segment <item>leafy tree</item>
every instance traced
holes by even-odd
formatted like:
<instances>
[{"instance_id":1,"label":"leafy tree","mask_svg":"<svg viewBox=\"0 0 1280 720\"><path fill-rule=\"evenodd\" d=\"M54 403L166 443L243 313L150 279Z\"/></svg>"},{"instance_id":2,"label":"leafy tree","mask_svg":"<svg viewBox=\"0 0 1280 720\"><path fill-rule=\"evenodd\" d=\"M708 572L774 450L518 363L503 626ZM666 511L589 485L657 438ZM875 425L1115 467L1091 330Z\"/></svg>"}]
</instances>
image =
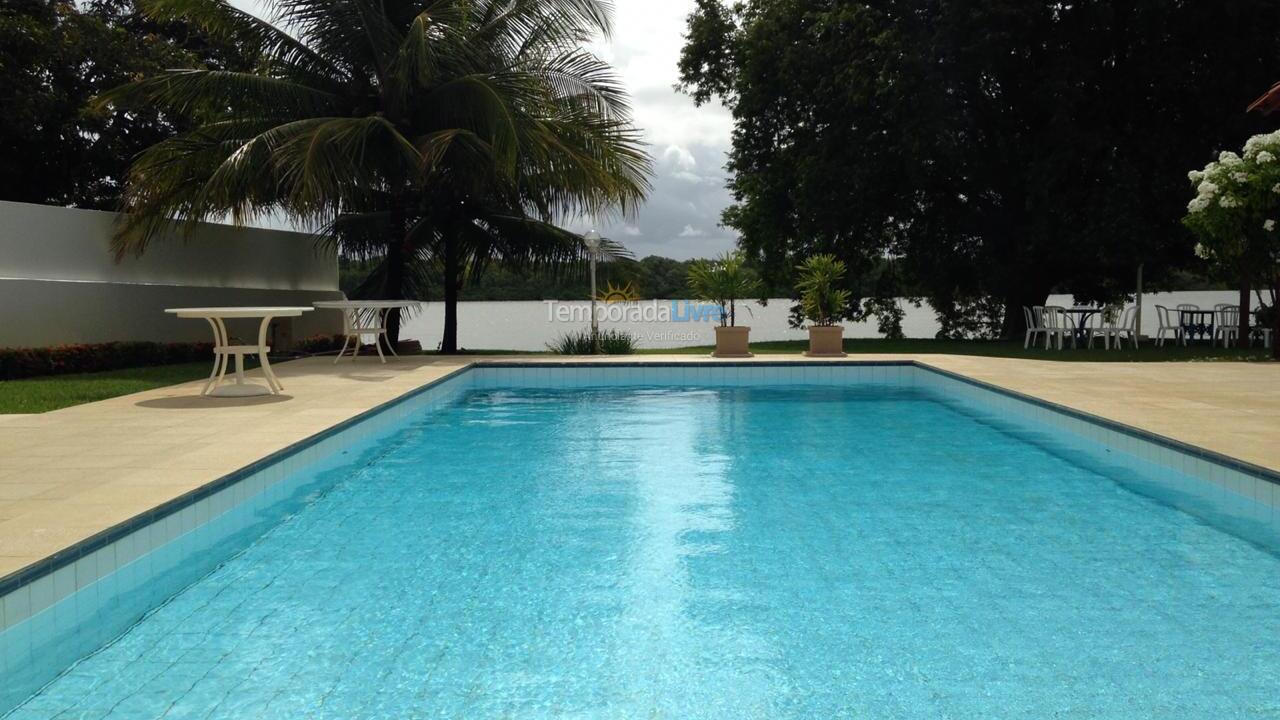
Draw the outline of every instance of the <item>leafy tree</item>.
<instances>
[{"instance_id":1,"label":"leafy tree","mask_svg":"<svg viewBox=\"0 0 1280 720\"><path fill-rule=\"evenodd\" d=\"M1280 130L1272 133L1252 137L1245 143L1243 153L1225 152L1201 171L1192 171L1188 176L1196 188L1196 196L1189 202L1183 222L1202 240L1197 246L1197 254L1237 277L1242 277L1270 291L1273 307L1280 307L1280 166ZM1273 334L1273 357L1280 360L1280 313L1272 311L1269 318ZM1240 341L1247 342L1247 318L1242 317ZM1241 313L1247 313L1247 306L1241 305Z\"/></svg>"},{"instance_id":2,"label":"leafy tree","mask_svg":"<svg viewBox=\"0 0 1280 720\"><path fill-rule=\"evenodd\" d=\"M268 213L282 213L342 247L346 255L379 261L359 290L365 296L423 297L435 271L446 303L443 351L457 350L457 303L461 289L493 264L535 268L573 263L584 255L581 238L552 224L559 217L630 210L646 194L649 160L631 123L625 94L607 65L581 48L584 39L609 29L603 0L405 0L393 3L375 1L273 0L270 21L239 11L222 0L146 0L147 15L158 22L187 21L214 37L252 48L264 59L252 73L192 69L158 72L106 94L104 101L124 108L158 107L197 123L195 128L148 149L131 168L125 201L132 215L116 237L119 252L140 251L174 218L187 222L229 214L237 223ZM392 316L389 335L398 335L398 316Z\"/></svg>"},{"instance_id":3,"label":"leafy tree","mask_svg":"<svg viewBox=\"0 0 1280 720\"><path fill-rule=\"evenodd\" d=\"M0 8L0 126L0 199L115 210L129 163L139 152L176 132L172 120L151 108L140 108L126 117L86 112L86 105L96 94L143 74L174 66L245 67L252 61L228 45L211 43L203 35L180 23L157 24L142 17L128 0L96 0L80 6L69 0L7 0Z\"/></svg>"},{"instance_id":4,"label":"leafy tree","mask_svg":"<svg viewBox=\"0 0 1280 720\"><path fill-rule=\"evenodd\" d=\"M1236 144L1259 122L1242 111L1259 87L1266 87L1280 57L1280 16L1271 0L1242 0L1230 3L1036 3L1019 0L745 0L730 7L716 0L698 0L679 67L685 87L699 103L720 97L734 113L735 129L729 166L735 202L724 221L740 231L742 247L773 276L786 276L803 256L829 251L849 263L851 280L865 279L876 262L891 258L903 273L886 286L853 288L880 297L904 280L928 298L951 333L1020 332L1021 305L1039 304L1054 289L1102 300L1126 294L1140 262L1154 283L1192 260L1192 239L1179 225L1184 170L1225 144Z\"/></svg>"}]
</instances>

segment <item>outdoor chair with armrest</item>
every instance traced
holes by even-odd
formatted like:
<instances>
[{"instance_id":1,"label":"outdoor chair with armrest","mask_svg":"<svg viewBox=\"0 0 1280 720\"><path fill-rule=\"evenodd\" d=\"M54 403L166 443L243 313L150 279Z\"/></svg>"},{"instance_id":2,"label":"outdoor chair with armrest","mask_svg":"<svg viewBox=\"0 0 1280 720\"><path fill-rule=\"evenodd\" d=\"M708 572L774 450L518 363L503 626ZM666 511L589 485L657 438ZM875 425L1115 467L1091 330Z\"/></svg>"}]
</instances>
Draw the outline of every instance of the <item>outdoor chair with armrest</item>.
<instances>
[{"instance_id":1,"label":"outdoor chair with armrest","mask_svg":"<svg viewBox=\"0 0 1280 720\"><path fill-rule=\"evenodd\" d=\"M1057 338L1057 348L1062 351L1064 344L1064 340L1067 335L1071 337L1073 348L1075 344L1075 336L1074 327L1064 308L1060 306L1044 306L1043 311L1043 323L1046 335L1045 348L1050 349L1053 339Z\"/></svg>"},{"instance_id":2,"label":"outdoor chair with armrest","mask_svg":"<svg viewBox=\"0 0 1280 720\"><path fill-rule=\"evenodd\" d=\"M1089 348L1093 348L1093 342L1096 337L1102 337L1104 341L1104 347L1108 349L1112 348L1112 339L1114 338L1117 350L1121 347L1121 326L1119 322L1120 308L1116 306L1107 306L1100 312L1092 316L1091 323L1087 329L1088 343Z\"/></svg>"},{"instance_id":3,"label":"outdoor chair with armrest","mask_svg":"<svg viewBox=\"0 0 1280 720\"><path fill-rule=\"evenodd\" d=\"M1216 343L1217 339L1221 337L1224 349L1229 347L1232 340L1239 342L1240 307L1236 305L1226 304L1217 304L1215 308L1215 322L1213 343Z\"/></svg>"},{"instance_id":4,"label":"outdoor chair with armrest","mask_svg":"<svg viewBox=\"0 0 1280 720\"><path fill-rule=\"evenodd\" d=\"M1024 349L1028 349L1035 340L1037 335L1041 333L1048 333L1044 323L1044 307L1040 306L1028 307L1023 305L1024 316L1026 327L1026 332L1024 338Z\"/></svg>"},{"instance_id":5,"label":"outdoor chair with armrest","mask_svg":"<svg viewBox=\"0 0 1280 720\"><path fill-rule=\"evenodd\" d=\"M1175 323L1173 319L1169 308L1162 305L1156 305L1158 325L1156 337L1156 347L1163 347L1166 336L1171 334L1176 344L1181 343L1182 329L1180 321Z\"/></svg>"}]
</instances>

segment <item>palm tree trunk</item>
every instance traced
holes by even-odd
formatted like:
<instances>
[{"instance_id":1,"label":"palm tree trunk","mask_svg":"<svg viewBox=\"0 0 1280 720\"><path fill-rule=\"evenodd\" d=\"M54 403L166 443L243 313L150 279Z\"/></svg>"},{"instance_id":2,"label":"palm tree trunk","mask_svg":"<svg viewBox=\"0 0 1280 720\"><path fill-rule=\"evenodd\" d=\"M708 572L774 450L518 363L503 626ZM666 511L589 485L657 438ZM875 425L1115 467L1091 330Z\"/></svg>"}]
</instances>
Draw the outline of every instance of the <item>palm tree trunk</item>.
<instances>
[{"instance_id":1,"label":"palm tree trunk","mask_svg":"<svg viewBox=\"0 0 1280 720\"><path fill-rule=\"evenodd\" d=\"M404 239L397 237L388 244L387 253L387 264L385 289L386 299L403 299L405 264ZM399 342L400 322L400 309L389 310L386 316L386 327L388 343L395 348Z\"/></svg>"},{"instance_id":2,"label":"palm tree trunk","mask_svg":"<svg viewBox=\"0 0 1280 720\"><path fill-rule=\"evenodd\" d=\"M445 354L457 353L458 349L457 335L458 331L457 309L460 285L460 264L458 256L457 240L451 232L446 232L444 240L444 290L445 312L443 336L440 351Z\"/></svg>"}]
</instances>

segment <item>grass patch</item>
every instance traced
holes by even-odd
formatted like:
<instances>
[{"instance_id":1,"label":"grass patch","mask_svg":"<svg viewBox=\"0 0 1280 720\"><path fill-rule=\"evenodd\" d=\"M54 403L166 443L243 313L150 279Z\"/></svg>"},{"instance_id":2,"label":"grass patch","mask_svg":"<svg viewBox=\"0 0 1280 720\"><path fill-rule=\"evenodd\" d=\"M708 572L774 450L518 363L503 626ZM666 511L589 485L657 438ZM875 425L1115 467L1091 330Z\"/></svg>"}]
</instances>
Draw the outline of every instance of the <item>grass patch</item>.
<instances>
[{"instance_id":1,"label":"grass patch","mask_svg":"<svg viewBox=\"0 0 1280 720\"><path fill-rule=\"evenodd\" d=\"M1256 348L1250 349L1211 347L1202 344L1184 347L1168 343L1159 349L1148 341L1136 350L1126 345L1122 350L1107 350L1097 343L1093 349L1044 350L1043 346L1024 350L1021 341L975 341L920 339L889 340L883 339L844 339L844 351L851 355L862 354L948 354L1062 361L1117 362L1224 361L1259 361L1269 359L1271 350ZM751 342L751 351L762 354L800 354L808 349L808 340L791 341ZM639 350L640 354L709 354L713 349L710 345L664 350Z\"/></svg>"},{"instance_id":2,"label":"grass patch","mask_svg":"<svg viewBox=\"0 0 1280 720\"><path fill-rule=\"evenodd\" d=\"M0 381L0 414L39 413L208 377L212 361L201 362L136 368L90 373L71 374L5 381Z\"/></svg>"}]
</instances>

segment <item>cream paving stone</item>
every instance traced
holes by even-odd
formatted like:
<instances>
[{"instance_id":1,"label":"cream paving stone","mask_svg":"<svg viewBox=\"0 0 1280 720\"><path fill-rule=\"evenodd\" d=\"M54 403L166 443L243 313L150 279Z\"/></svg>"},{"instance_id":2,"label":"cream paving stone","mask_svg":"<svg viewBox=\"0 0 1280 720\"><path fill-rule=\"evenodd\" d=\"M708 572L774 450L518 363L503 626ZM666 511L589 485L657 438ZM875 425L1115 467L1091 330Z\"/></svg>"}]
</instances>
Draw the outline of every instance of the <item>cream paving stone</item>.
<instances>
[{"instance_id":1,"label":"cream paving stone","mask_svg":"<svg viewBox=\"0 0 1280 720\"><path fill-rule=\"evenodd\" d=\"M0 556L0 578L20 571L24 568L37 562L41 559L41 556L29 555L23 556Z\"/></svg>"},{"instance_id":2,"label":"cream paving stone","mask_svg":"<svg viewBox=\"0 0 1280 720\"><path fill-rule=\"evenodd\" d=\"M52 492L57 488L64 487L63 483L24 482L0 482L0 517L6 516L6 511L15 506L13 503L5 501L13 501L31 498L39 497L48 492Z\"/></svg>"},{"instance_id":3,"label":"cream paving stone","mask_svg":"<svg viewBox=\"0 0 1280 720\"><path fill-rule=\"evenodd\" d=\"M330 359L318 358L279 364L276 371L286 390L282 396L244 399L200 397L202 380L38 415L0 416L0 578L306 438L478 361L557 363L569 360L599 363L673 362L701 364L722 362L703 356L665 355L571 358L544 356L458 357L405 357L382 365L367 359L333 365ZM1078 363L941 355L857 355L848 361L912 360L1123 423L1280 471L1280 363ZM811 361L800 356L761 356L746 362Z\"/></svg>"}]
</instances>

